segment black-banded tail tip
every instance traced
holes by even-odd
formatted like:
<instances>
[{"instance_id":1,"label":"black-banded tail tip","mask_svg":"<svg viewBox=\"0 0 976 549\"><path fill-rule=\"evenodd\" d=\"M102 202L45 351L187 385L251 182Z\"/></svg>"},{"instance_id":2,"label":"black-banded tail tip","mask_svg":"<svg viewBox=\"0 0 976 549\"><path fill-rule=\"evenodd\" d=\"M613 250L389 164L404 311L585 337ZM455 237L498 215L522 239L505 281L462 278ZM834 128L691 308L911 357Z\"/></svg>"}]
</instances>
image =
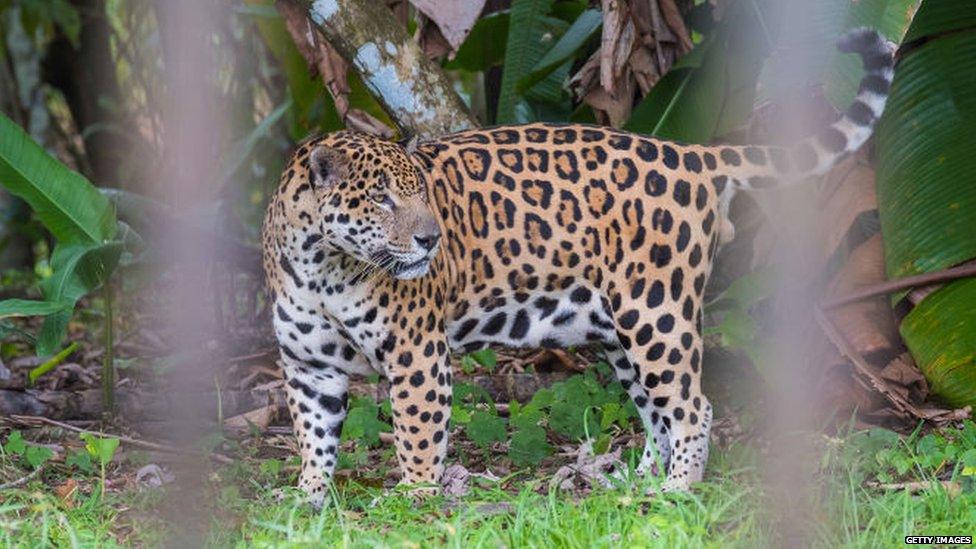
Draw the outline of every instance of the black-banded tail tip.
<instances>
[{"instance_id":1,"label":"black-banded tail tip","mask_svg":"<svg viewBox=\"0 0 976 549\"><path fill-rule=\"evenodd\" d=\"M886 40L874 29L867 27L859 27L850 31L837 42L837 46L838 50L844 53L857 53L861 54L874 53L885 50L885 44Z\"/></svg>"}]
</instances>

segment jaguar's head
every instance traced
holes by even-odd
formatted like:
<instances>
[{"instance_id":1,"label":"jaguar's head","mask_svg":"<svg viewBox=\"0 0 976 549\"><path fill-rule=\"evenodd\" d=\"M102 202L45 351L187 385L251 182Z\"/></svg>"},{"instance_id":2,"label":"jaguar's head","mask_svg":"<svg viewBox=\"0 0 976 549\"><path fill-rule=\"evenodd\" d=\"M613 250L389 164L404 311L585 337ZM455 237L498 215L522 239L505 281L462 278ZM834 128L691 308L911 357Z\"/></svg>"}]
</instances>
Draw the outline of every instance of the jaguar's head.
<instances>
[{"instance_id":1,"label":"jaguar's head","mask_svg":"<svg viewBox=\"0 0 976 549\"><path fill-rule=\"evenodd\" d=\"M388 272L399 280L417 278L426 274L439 249L441 231L436 218L428 203L427 189L421 174L411 161L405 148L398 144L365 134L350 132L339 132L330 135L311 145L308 151L307 175L315 198L324 244Z\"/></svg>"}]
</instances>

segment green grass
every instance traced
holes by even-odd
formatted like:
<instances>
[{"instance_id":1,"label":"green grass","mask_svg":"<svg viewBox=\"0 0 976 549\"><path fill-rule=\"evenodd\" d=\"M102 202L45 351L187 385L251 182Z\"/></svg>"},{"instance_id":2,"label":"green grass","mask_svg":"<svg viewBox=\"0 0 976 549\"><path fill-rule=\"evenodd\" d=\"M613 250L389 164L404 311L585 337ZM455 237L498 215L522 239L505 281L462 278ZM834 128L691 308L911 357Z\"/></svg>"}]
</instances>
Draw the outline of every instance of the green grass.
<instances>
[{"instance_id":1,"label":"green grass","mask_svg":"<svg viewBox=\"0 0 976 549\"><path fill-rule=\"evenodd\" d=\"M345 547L416 547L433 545L451 547L581 547L660 546L664 547L751 546L765 539L757 479L753 467L735 468L722 455L716 461L723 472L691 494L646 495L636 487L600 490L580 499L548 488L547 479L531 478L521 482L518 475L503 485L520 487L517 493L500 487L494 482L484 481L458 503L439 496L419 505L406 495L385 495L383 490L347 483L337 489L329 506L321 512L314 512L295 499L279 504L266 494L253 501L242 501L240 511L244 518L234 531L216 533L211 541L216 545L258 546L305 546L323 542Z\"/></svg>"},{"instance_id":2,"label":"green grass","mask_svg":"<svg viewBox=\"0 0 976 549\"><path fill-rule=\"evenodd\" d=\"M406 495L377 488L377 480L357 477L339 482L327 507L317 513L301 503L295 491L286 488L283 500L274 491L294 482L292 470L269 466L272 460L247 457L214 473L205 492L211 499L204 507L215 512L205 544L216 547L503 547L726 547L783 546L776 529L777 506L763 487L763 454L748 440L712 454L707 479L690 494L644 495L646 485L598 489L584 496L550 489L546 470L522 469L499 481L474 480L471 491L458 502L441 496L418 503ZM974 535L976 527L976 424L967 421L963 428L903 437L881 430L862 431L835 438L811 433L820 457L819 468L810 485L799 530L806 534L805 544L818 547L900 547L906 534ZM162 498L162 490L109 491L105 501L99 499L96 480L89 479L69 508L45 483L36 480L25 488L0 493L0 547L66 546L160 545L174 529L154 518L154 510ZM877 484L903 484L909 482L925 483L919 492L885 489ZM61 480L48 475L47 483Z\"/></svg>"}]
</instances>

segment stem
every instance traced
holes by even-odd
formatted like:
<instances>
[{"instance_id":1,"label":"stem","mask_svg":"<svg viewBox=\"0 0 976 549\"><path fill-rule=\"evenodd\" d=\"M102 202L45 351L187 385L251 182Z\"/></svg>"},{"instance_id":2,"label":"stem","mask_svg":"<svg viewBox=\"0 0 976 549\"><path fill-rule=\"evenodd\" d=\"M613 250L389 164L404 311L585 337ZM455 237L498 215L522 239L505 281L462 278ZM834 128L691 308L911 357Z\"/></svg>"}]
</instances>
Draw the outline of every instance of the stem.
<instances>
[{"instance_id":1,"label":"stem","mask_svg":"<svg viewBox=\"0 0 976 549\"><path fill-rule=\"evenodd\" d=\"M78 348L78 342L72 342L71 344L47 361L29 372L28 377L29 385L33 385L39 377L53 369L60 364Z\"/></svg>"},{"instance_id":2,"label":"stem","mask_svg":"<svg viewBox=\"0 0 976 549\"><path fill-rule=\"evenodd\" d=\"M104 342L104 351L102 369L103 413L110 416L114 413L115 404L114 353L114 340L113 327L114 323L112 286L109 280L103 286L104 298L104 326L103 330Z\"/></svg>"}]
</instances>

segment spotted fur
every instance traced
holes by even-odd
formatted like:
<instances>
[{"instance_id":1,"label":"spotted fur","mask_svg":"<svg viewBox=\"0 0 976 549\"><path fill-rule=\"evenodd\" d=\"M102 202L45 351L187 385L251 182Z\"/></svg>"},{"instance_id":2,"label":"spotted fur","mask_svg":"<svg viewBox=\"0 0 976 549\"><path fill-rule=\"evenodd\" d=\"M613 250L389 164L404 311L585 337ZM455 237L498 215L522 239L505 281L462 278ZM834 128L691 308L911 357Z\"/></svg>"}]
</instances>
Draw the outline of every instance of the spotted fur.
<instances>
[{"instance_id":1,"label":"spotted fur","mask_svg":"<svg viewBox=\"0 0 976 549\"><path fill-rule=\"evenodd\" d=\"M665 468L667 489L683 489L703 477L712 409L700 386L702 363L702 297L716 249L728 234L725 212L734 190L761 188L821 173L862 144L882 111L892 75L892 47L872 31L858 30L841 42L842 50L860 52L867 70L858 98L842 118L812 138L791 148L682 145L606 128L578 125L535 124L462 132L407 148L359 133L339 132L307 142L295 154L268 209L264 232L264 255L292 418L302 454L300 486L319 504L337 459L338 440L347 406L347 376L377 372L390 379L396 453L405 483L438 482L444 469L452 392L449 350L471 350L491 343L519 347L558 347L601 343L618 378L632 398L649 436L639 471L646 471L658 458Z\"/></svg>"}]
</instances>

